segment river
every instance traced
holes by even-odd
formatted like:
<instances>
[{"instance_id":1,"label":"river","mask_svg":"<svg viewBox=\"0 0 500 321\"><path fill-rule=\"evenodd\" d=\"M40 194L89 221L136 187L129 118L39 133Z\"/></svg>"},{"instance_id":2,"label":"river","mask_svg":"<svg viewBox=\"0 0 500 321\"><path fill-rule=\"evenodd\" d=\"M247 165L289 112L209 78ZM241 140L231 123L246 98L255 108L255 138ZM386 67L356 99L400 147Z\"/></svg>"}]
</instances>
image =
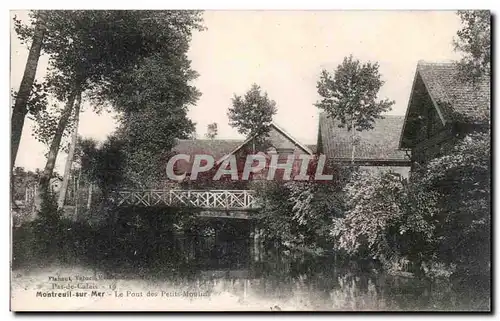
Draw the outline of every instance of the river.
<instances>
[{"instance_id":1,"label":"river","mask_svg":"<svg viewBox=\"0 0 500 321\"><path fill-rule=\"evenodd\" d=\"M69 309L92 310L185 310L304 311L475 311L490 310L489 288L478 286L459 286L448 280L430 281L408 276L393 276L371 267L363 267L353 263L339 265L333 257L316 257L309 255L269 249L265 251L247 238L236 240L215 242L213 237L181 237L176 239L175 255L170 248L154 265L146 264L131 265L116 261L111 265L90 266L81 264L57 264L17 268L12 272L12 290L15 304L23 305L40 290L53 291L55 283L57 287L65 282L48 282L49 278L72 276L72 284L95 284L106 293L106 298L93 300L83 304L81 300L58 302ZM44 298L29 303L44 309L57 302ZM91 280L85 283L75 281L77 274Z\"/></svg>"}]
</instances>

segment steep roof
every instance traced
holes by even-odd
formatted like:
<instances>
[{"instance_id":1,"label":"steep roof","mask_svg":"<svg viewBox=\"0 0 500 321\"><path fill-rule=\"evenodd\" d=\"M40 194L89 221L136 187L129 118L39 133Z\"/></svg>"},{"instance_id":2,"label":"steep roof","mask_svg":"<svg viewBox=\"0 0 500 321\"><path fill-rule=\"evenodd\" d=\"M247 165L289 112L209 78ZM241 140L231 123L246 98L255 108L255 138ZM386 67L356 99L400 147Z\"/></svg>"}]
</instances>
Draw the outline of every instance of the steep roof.
<instances>
[{"instance_id":1,"label":"steep roof","mask_svg":"<svg viewBox=\"0 0 500 321\"><path fill-rule=\"evenodd\" d=\"M427 90L434 104L437 105L439 111L444 122L458 121L475 122L482 122L486 119L489 119L490 111L490 81L489 77L483 77L474 83L465 81L459 77L459 71L456 63L432 63L419 61L417 68L417 73L421 76Z\"/></svg>"},{"instance_id":2,"label":"steep roof","mask_svg":"<svg viewBox=\"0 0 500 321\"><path fill-rule=\"evenodd\" d=\"M313 151L307 146L303 144L293 137L287 132L276 124L276 123L273 122L269 125L293 143L305 152L310 155L313 155ZM255 135L254 135L243 141L226 155L222 158L220 158L218 162L222 162L224 159L230 155L235 153L249 143L255 138Z\"/></svg>"},{"instance_id":3,"label":"steep roof","mask_svg":"<svg viewBox=\"0 0 500 321\"><path fill-rule=\"evenodd\" d=\"M381 162L388 161L406 161L405 152L398 149L399 138L404 119L403 116L386 115L383 119L378 119L374 122L374 129L357 132L360 140L355 150L355 161L377 161ZM329 117L323 112L320 116L320 136L322 149L320 152L324 153L328 158L340 161L350 161L352 149L351 144L351 133L345 128L339 128L339 122Z\"/></svg>"},{"instance_id":4,"label":"steep roof","mask_svg":"<svg viewBox=\"0 0 500 321\"><path fill-rule=\"evenodd\" d=\"M216 161L224 156L228 154L243 143L243 140L221 139L195 139L193 140L179 139L176 144L172 150L173 151L180 154L194 155L197 154L204 154L213 156Z\"/></svg>"},{"instance_id":5,"label":"steep roof","mask_svg":"<svg viewBox=\"0 0 500 321\"><path fill-rule=\"evenodd\" d=\"M476 82L467 81L460 77L458 66L456 63L433 63L420 61L417 65L400 140L400 148L410 148L414 146L414 142L422 116L421 106L424 104L432 104L435 108L443 125L451 123L462 123L476 125L488 124L490 117L490 106L491 102L490 81L489 77L483 77L474 81Z\"/></svg>"}]
</instances>

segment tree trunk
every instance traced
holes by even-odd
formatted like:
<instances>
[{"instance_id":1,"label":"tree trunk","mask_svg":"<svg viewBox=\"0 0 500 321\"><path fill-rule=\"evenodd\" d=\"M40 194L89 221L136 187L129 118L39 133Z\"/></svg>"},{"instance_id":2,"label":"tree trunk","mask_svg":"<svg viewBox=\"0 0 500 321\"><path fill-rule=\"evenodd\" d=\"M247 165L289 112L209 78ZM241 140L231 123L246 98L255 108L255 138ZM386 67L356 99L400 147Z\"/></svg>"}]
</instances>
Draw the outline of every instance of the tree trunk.
<instances>
[{"instance_id":1,"label":"tree trunk","mask_svg":"<svg viewBox=\"0 0 500 321\"><path fill-rule=\"evenodd\" d=\"M78 176L75 183L74 193L75 195L75 209L74 213L75 221L79 221L78 216L79 198L79 190L81 174L81 168L78 172Z\"/></svg>"},{"instance_id":2,"label":"tree trunk","mask_svg":"<svg viewBox=\"0 0 500 321\"><path fill-rule=\"evenodd\" d=\"M27 106L31 91L34 81L41 51L46 28L44 22L44 18L46 17L46 13L40 10L37 23L34 33L31 46L27 60L23 76L16 98L11 117L11 169L13 169L16 159L22 133L25 117L28 111Z\"/></svg>"},{"instance_id":3,"label":"tree trunk","mask_svg":"<svg viewBox=\"0 0 500 321\"><path fill-rule=\"evenodd\" d=\"M65 129L68 123L73 107L77 94L79 94L79 90L74 90L70 95L63 111L60 119L53 139L50 147L48 156L46 164L44 169L40 176L38 191L36 198L35 205L35 211L39 211L41 207L41 203L44 196L49 190L49 186L50 180L52 176L56 161L59 150L61 140Z\"/></svg>"},{"instance_id":4,"label":"tree trunk","mask_svg":"<svg viewBox=\"0 0 500 321\"><path fill-rule=\"evenodd\" d=\"M71 141L68 154L66 161L63 178L62 185L59 193L58 204L59 209L63 208L65 200L70 178L71 169L74 157L75 147L77 143L78 131L79 118L81 99L81 92L77 97L74 106L75 122L75 126L74 130L72 134Z\"/></svg>"},{"instance_id":5,"label":"tree trunk","mask_svg":"<svg viewBox=\"0 0 500 321\"><path fill-rule=\"evenodd\" d=\"M351 135L352 150L351 151L351 164L354 165L355 149L355 137L354 122L354 118L352 118L351 121L351 128L350 130L352 134Z\"/></svg>"},{"instance_id":6,"label":"tree trunk","mask_svg":"<svg viewBox=\"0 0 500 321\"><path fill-rule=\"evenodd\" d=\"M93 185L91 182L89 185L88 191L87 208L89 211L91 207L92 195Z\"/></svg>"}]
</instances>

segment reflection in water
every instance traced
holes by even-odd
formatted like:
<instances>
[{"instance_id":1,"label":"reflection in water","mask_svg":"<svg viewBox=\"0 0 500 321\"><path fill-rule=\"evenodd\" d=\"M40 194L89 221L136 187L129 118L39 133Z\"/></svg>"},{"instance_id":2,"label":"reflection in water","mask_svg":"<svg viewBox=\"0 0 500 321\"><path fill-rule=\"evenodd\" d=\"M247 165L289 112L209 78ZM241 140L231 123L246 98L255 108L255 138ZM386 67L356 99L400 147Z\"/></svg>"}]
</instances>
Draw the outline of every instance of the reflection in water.
<instances>
[{"instance_id":1,"label":"reflection in water","mask_svg":"<svg viewBox=\"0 0 500 321\"><path fill-rule=\"evenodd\" d=\"M227 223L216 222L190 230L176 231L175 238L168 224L157 224L153 221L152 227L146 225L140 230L133 226L125 225L112 240L103 232L104 240L89 238L99 245L91 263L84 260L65 261L78 264L68 267L44 267L40 264L37 271L18 268L12 281L12 288L20 291L15 295L26 295L25 290L31 287L33 291L40 291L39 284L44 284L50 275L91 275L97 271L110 275L109 279L116 280L116 290L146 292L156 290L160 293L181 293L180 297L158 297L161 302L145 301L131 301L126 304L136 304L142 309L163 307L168 303L171 308L193 310L353 310L357 311L378 310L490 310L489 287L472 283L461 287L449 280L433 282L416 278L391 276L374 268L357 262L339 262L331 257L318 257L270 248L265 248L251 236L252 227L246 222L233 223L241 226L231 226ZM184 300L183 292L203 297L197 301ZM168 226L164 231L155 226ZM110 308L103 300L103 309ZM72 251L59 251L64 254ZM31 257L28 261L32 267Z\"/></svg>"},{"instance_id":2,"label":"reflection in water","mask_svg":"<svg viewBox=\"0 0 500 321\"><path fill-rule=\"evenodd\" d=\"M374 270L364 271L357 267L348 266L340 266L331 258L316 258L303 255L286 255L278 251L269 250L265 251L248 238L232 240L214 236L182 236L176 238L176 250L180 252L185 261L180 265L174 282L191 290L214 293L230 293L238 298L240 303L257 301L271 304L268 309L277 310L287 309L324 310L486 310L489 306L489 298L487 294L471 290L461 291L454 288L449 282L435 283L414 278L391 276Z\"/></svg>"}]
</instances>

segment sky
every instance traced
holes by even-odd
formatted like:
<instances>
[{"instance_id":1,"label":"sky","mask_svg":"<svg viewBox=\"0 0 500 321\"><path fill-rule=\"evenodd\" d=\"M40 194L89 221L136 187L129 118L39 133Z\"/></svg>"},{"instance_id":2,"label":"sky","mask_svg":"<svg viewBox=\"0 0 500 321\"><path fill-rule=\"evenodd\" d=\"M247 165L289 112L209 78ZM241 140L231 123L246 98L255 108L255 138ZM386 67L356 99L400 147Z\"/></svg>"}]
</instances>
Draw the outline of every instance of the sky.
<instances>
[{"instance_id":1,"label":"sky","mask_svg":"<svg viewBox=\"0 0 500 321\"><path fill-rule=\"evenodd\" d=\"M188 115L197 125L197 136L203 139L208 123L218 122L219 138L243 138L228 123L227 112L234 94L242 95L256 82L277 103L278 111L273 120L297 139L305 144L316 144L319 110L313 105L319 98L315 87L322 69L333 71L343 58L351 54L362 61L378 62L384 83L378 98L387 98L396 101L390 114L401 115L405 114L417 62L421 60L436 62L455 60L461 56L453 50L452 41L461 25L454 11L205 11L204 22L207 30L194 33L188 55L192 62L192 68L201 75L193 84L203 93L196 105L191 107ZM32 137L33 122L26 120L16 164L31 170L45 166L47 147ZM112 113L95 114L89 104L84 102L80 121L79 134L102 141L116 128ZM29 48L17 41L15 32L11 29L11 88L17 90L23 74ZM47 57L41 57L36 77L42 79L46 73ZM66 156L62 151L58 157L56 169L61 173ZM17 14L23 21L28 17L26 12L12 11L11 15Z\"/></svg>"}]
</instances>

